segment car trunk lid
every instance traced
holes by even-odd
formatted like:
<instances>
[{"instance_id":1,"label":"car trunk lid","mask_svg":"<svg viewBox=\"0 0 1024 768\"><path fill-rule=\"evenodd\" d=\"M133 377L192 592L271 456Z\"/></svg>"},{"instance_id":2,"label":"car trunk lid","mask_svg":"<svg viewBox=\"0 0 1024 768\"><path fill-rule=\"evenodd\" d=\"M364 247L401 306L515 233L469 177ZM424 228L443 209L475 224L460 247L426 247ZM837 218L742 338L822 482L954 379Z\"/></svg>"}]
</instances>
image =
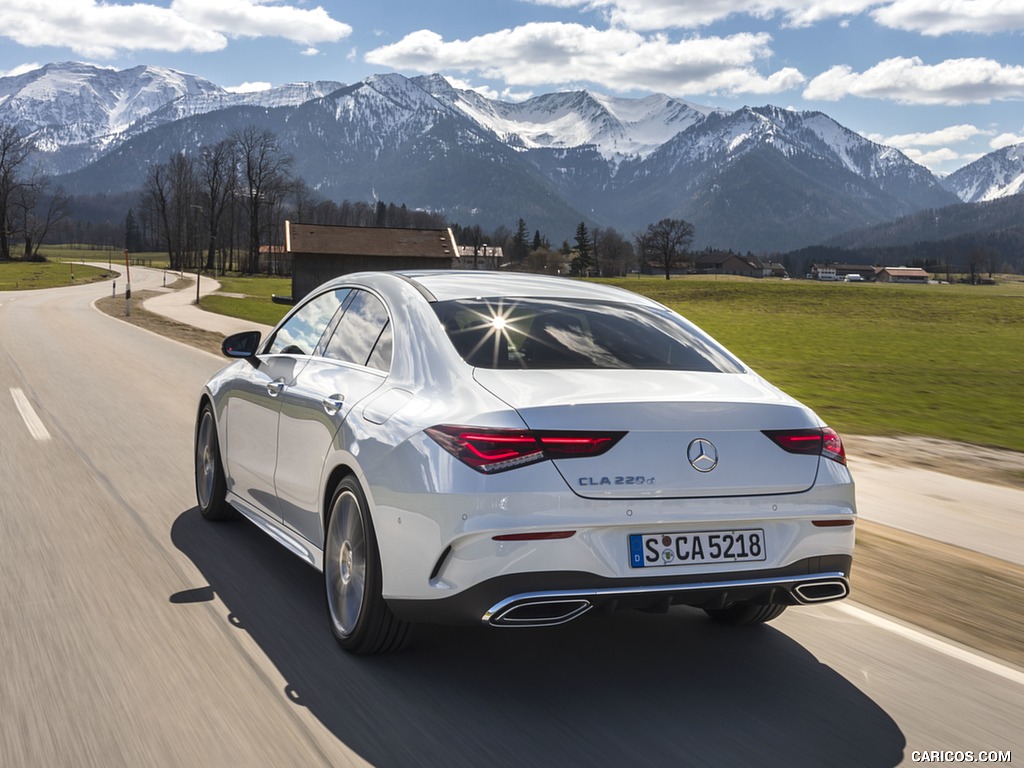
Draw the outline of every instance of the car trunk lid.
<instances>
[{"instance_id":1,"label":"car trunk lid","mask_svg":"<svg viewBox=\"0 0 1024 768\"><path fill-rule=\"evenodd\" d=\"M512 370L477 369L473 373L479 383L518 411L529 429L548 432L601 431L628 433L609 451L599 456L556 460L554 464L575 494L591 498L686 498L758 495L801 492L815 484L819 456L786 453L762 432L766 430L812 429L822 426L814 413L754 374L632 370Z\"/></svg>"}]
</instances>

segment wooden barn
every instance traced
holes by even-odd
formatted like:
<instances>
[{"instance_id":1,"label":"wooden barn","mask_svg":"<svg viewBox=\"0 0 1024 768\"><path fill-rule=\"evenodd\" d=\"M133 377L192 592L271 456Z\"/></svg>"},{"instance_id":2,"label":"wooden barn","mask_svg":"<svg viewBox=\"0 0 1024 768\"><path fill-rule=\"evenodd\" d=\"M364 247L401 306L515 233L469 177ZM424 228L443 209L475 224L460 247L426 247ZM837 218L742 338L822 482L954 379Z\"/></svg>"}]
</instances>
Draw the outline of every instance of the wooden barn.
<instances>
[{"instance_id":1,"label":"wooden barn","mask_svg":"<svg viewBox=\"0 0 1024 768\"><path fill-rule=\"evenodd\" d=\"M292 298L297 301L324 282L340 275L363 271L390 271L412 269L451 269L459 252L450 229L413 229L314 225L285 221L285 249L292 257Z\"/></svg>"}]
</instances>

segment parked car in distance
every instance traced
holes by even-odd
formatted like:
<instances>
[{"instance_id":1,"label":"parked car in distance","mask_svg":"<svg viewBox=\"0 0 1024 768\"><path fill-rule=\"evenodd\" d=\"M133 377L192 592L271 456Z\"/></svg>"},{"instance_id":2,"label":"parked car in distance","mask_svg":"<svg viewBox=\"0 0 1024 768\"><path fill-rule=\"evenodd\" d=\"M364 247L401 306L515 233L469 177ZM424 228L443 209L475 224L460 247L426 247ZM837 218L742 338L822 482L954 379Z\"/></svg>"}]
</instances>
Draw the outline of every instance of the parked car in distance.
<instances>
[{"instance_id":1,"label":"parked car in distance","mask_svg":"<svg viewBox=\"0 0 1024 768\"><path fill-rule=\"evenodd\" d=\"M846 275L844 279L845 282L863 282L865 281L862 275L854 273Z\"/></svg>"},{"instance_id":2,"label":"parked car in distance","mask_svg":"<svg viewBox=\"0 0 1024 768\"><path fill-rule=\"evenodd\" d=\"M556 626L592 611L628 608L663 611L680 604L698 607L720 623L739 625L770 621L789 607L838 600L848 595L856 514L854 490L841 439L813 411L775 388L684 317L647 298L618 288L563 278L496 272L424 271L349 274L322 285L299 302L264 340L256 331L226 338L222 349L233 361L211 378L198 398L195 437L195 481L200 512L215 522L242 515L322 573L328 624L340 646L356 654L381 653L402 647L414 623L483 623L498 628Z\"/></svg>"}]
</instances>

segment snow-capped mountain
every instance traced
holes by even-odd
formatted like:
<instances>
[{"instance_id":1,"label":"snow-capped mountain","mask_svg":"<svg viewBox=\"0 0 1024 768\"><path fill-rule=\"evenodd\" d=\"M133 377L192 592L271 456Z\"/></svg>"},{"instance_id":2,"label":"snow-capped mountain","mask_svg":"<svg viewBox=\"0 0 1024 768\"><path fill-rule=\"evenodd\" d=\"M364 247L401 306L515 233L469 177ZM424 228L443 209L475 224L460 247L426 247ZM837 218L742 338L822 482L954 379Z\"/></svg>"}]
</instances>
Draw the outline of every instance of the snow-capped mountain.
<instances>
[{"instance_id":1,"label":"snow-capped mountain","mask_svg":"<svg viewBox=\"0 0 1024 768\"><path fill-rule=\"evenodd\" d=\"M695 105L660 95L631 100L584 91L546 94L518 104L455 88L439 75L409 78L394 74L378 75L348 86L332 81L293 84L258 93L234 94L196 76L144 67L117 72L76 64L52 65L18 77L0 78L0 121L13 122L37 140L39 160L74 193L127 193L142 186L146 168L255 124L276 133L282 148L294 157L294 171L314 190L337 201L381 199L444 213L454 224L511 227L520 216L555 242L571 238L580 219L631 234L664 217L682 217L696 224L696 244L760 251L794 248L907 213L958 201L930 172L894 149L873 143L818 112L796 112L769 106L728 111Z\"/></svg>"},{"instance_id":2,"label":"snow-capped mountain","mask_svg":"<svg viewBox=\"0 0 1024 768\"><path fill-rule=\"evenodd\" d=\"M224 92L218 86L202 78L159 67L142 66L120 71L77 63L48 64L22 75L0 78L0 120L17 125L24 134L33 138L42 157L63 155L67 158L49 170L57 172L65 171L76 164L82 164L118 142L132 124L178 99Z\"/></svg>"},{"instance_id":3,"label":"snow-capped mountain","mask_svg":"<svg viewBox=\"0 0 1024 768\"><path fill-rule=\"evenodd\" d=\"M593 144L605 159L617 162L627 157L645 157L678 133L717 110L688 103L659 94L637 99L618 98L587 91L547 94L516 103L488 99L476 91L455 89L442 77L435 75L412 81L441 101L459 109L476 122L487 127L510 146L526 149L568 149Z\"/></svg>"},{"instance_id":4,"label":"snow-capped mountain","mask_svg":"<svg viewBox=\"0 0 1024 768\"><path fill-rule=\"evenodd\" d=\"M651 212L686 219L702 234L699 241L742 250L757 242L758 250L788 250L850 228L875 223L924 208L951 204L957 200L926 170L895 150L870 142L818 112L796 112L768 106L713 113L681 132L641 161L623 163L604 196L603 210L614 211L626 221L641 220ZM574 191L582 197L587 192L582 188Z\"/></svg>"},{"instance_id":5,"label":"snow-capped mountain","mask_svg":"<svg viewBox=\"0 0 1024 768\"><path fill-rule=\"evenodd\" d=\"M944 181L946 187L952 191L964 202L983 202L1018 194L1024 191L1024 144L1016 144L990 153L949 175Z\"/></svg>"},{"instance_id":6,"label":"snow-capped mountain","mask_svg":"<svg viewBox=\"0 0 1024 768\"><path fill-rule=\"evenodd\" d=\"M184 118L239 106L257 106L266 108L295 107L317 98L321 98L344 87L343 83L335 81L316 81L312 82L291 83L267 89L240 93L221 90L193 95L187 94L170 102L145 117L138 127L145 129Z\"/></svg>"}]
</instances>

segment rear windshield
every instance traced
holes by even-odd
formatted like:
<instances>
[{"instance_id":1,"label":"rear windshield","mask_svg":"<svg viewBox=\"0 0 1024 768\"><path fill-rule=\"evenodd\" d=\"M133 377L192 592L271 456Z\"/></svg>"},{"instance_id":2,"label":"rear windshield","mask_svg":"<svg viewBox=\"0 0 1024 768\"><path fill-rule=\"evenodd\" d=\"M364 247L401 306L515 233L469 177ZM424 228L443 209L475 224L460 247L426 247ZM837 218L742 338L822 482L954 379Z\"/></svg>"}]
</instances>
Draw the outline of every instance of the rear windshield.
<instances>
[{"instance_id":1,"label":"rear windshield","mask_svg":"<svg viewBox=\"0 0 1024 768\"><path fill-rule=\"evenodd\" d=\"M708 336L676 314L627 304L608 304L574 300L494 298L476 298L438 302L432 305L455 348L468 364L480 368L565 369L647 369L734 373L743 372L741 364Z\"/></svg>"}]
</instances>

